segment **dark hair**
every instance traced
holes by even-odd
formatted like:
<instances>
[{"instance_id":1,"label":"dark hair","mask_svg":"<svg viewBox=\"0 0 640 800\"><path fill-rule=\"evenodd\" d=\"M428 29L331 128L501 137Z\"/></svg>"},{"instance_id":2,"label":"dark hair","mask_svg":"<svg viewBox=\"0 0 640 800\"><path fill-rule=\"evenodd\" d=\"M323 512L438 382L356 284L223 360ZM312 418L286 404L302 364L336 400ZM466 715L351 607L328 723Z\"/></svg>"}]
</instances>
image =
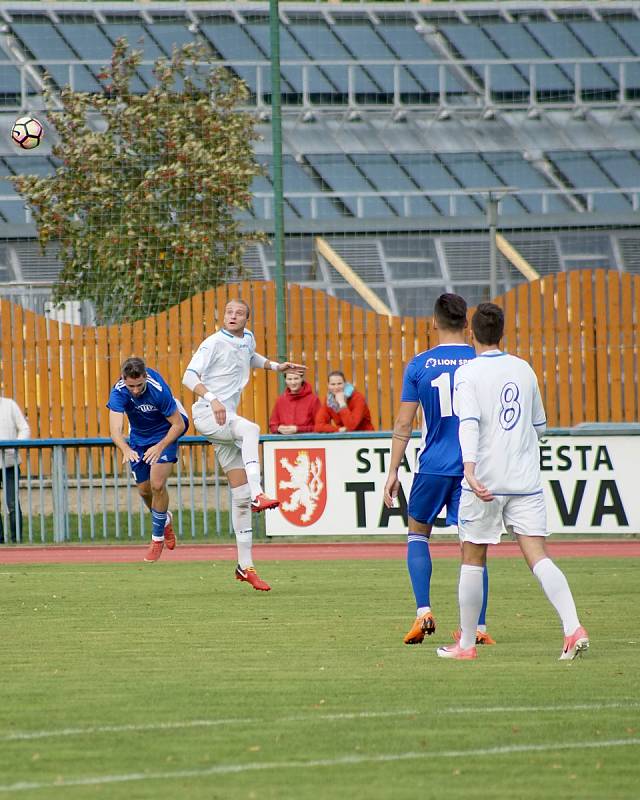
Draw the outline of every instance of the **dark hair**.
<instances>
[{"instance_id":1,"label":"dark hair","mask_svg":"<svg viewBox=\"0 0 640 800\"><path fill-rule=\"evenodd\" d=\"M504 312L500 307L493 303L486 302L479 304L472 318L472 328L474 337L478 343L485 345L497 345L500 341L504 332Z\"/></svg>"},{"instance_id":2,"label":"dark hair","mask_svg":"<svg viewBox=\"0 0 640 800\"><path fill-rule=\"evenodd\" d=\"M467 303L461 296L451 293L446 293L439 296L434 305L434 317L439 328L452 331L460 331L465 328L467 316Z\"/></svg>"},{"instance_id":3,"label":"dark hair","mask_svg":"<svg viewBox=\"0 0 640 800\"><path fill-rule=\"evenodd\" d=\"M340 376L346 383L346 379L345 376L343 372L338 370L333 370L335 371L330 372L328 376L328 380L329 379L333 376Z\"/></svg>"},{"instance_id":4,"label":"dark hair","mask_svg":"<svg viewBox=\"0 0 640 800\"><path fill-rule=\"evenodd\" d=\"M146 375L146 366L144 361L142 358L134 356L126 359L121 368L121 374L123 378L138 378Z\"/></svg>"}]
</instances>

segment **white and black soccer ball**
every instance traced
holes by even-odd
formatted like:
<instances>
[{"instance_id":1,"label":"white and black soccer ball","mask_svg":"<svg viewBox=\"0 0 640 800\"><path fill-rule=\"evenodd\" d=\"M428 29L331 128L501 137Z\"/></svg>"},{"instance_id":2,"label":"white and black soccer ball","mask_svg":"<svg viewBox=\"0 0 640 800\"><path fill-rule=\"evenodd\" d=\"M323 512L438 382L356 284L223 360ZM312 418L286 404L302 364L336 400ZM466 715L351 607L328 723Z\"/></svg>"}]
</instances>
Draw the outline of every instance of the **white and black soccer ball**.
<instances>
[{"instance_id":1,"label":"white and black soccer ball","mask_svg":"<svg viewBox=\"0 0 640 800\"><path fill-rule=\"evenodd\" d=\"M11 136L14 142L21 148L27 150L33 149L39 145L44 134L44 130L43 126L35 117L25 116L16 120L11 131Z\"/></svg>"}]
</instances>

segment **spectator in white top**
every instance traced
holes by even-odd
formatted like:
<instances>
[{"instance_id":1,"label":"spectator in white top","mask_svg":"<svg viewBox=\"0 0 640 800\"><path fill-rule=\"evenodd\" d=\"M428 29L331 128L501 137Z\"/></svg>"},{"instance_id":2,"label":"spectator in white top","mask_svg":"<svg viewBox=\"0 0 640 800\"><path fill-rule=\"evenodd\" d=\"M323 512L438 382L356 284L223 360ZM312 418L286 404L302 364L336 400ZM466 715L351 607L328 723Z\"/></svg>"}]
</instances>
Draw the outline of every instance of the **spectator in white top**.
<instances>
[{"instance_id":1,"label":"spectator in white top","mask_svg":"<svg viewBox=\"0 0 640 800\"><path fill-rule=\"evenodd\" d=\"M481 303L472 317L473 340L477 357L455 371L453 409L460 419L459 436L464 470L458 524L463 553L459 584L461 635L459 642L451 646L437 648L439 657L463 660L477 658L475 645L476 629L483 598L483 575L488 544L498 544L504 529L514 534L526 561L561 620L564 631L564 642L560 660L572 660L589 648L588 634L580 624L571 590L564 574L548 556L545 543L547 535L546 512L540 477L538 438L544 434L546 420L536 375L527 362L498 349L504 330L504 312L493 303Z\"/></svg>"},{"instance_id":2,"label":"spectator in white top","mask_svg":"<svg viewBox=\"0 0 640 800\"><path fill-rule=\"evenodd\" d=\"M0 483L3 489L4 500L9 517L10 535L13 543L22 539L23 521L18 495L19 469L20 458L16 449L12 448L0 449ZM30 438L30 429L26 419L17 403L13 399L0 397L0 440L25 440ZM0 514L0 543L4 543L4 531L3 520L4 514Z\"/></svg>"},{"instance_id":3,"label":"spectator in white top","mask_svg":"<svg viewBox=\"0 0 640 800\"><path fill-rule=\"evenodd\" d=\"M277 507L280 502L266 496L262 490L259 456L260 426L236 414L242 391L249 379L252 368L271 370L278 372L294 369L303 373L307 367L290 362L274 362L257 353L254 335L246 327L250 312L249 304L239 299L231 299L225 306L222 328L204 340L192 358L183 377L183 384L197 395L198 399L191 409L195 428L215 445L217 460L231 487L231 514L238 552L238 564L235 575L238 580L249 582L258 591L270 591L270 586L257 575L252 558L252 529L251 512L260 512Z\"/></svg>"}]
</instances>

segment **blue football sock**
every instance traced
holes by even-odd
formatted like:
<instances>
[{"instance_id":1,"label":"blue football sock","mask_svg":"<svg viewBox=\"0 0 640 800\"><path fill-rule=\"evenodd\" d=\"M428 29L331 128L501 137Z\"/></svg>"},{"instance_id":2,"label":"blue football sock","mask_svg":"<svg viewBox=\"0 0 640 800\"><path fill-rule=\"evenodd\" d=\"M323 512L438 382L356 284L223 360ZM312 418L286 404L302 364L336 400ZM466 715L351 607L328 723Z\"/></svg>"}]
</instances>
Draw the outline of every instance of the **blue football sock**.
<instances>
[{"instance_id":1,"label":"blue football sock","mask_svg":"<svg viewBox=\"0 0 640 800\"><path fill-rule=\"evenodd\" d=\"M480 614L478 622L479 625L486 625L486 615L488 600L489 583L487 566L485 565L483 572L483 600Z\"/></svg>"},{"instance_id":2,"label":"blue football sock","mask_svg":"<svg viewBox=\"0 0 640 800\"><path fill-rule=\"evenodd\" d=\"M416 602L416 607L420 608L430 606L430 584L432 572L432 563L430 554L428 538L424 535L409 532L408 536L407 557L407 565Z\"/></svg>"},{"instance_id":3,"label":"blue football sock","mask_svg":"<svg viewBox=\"0 0 640 800\"><path fill-rule=\"evenodd\" d=\"M152 538L156 540L164 540L164 531L167 518L167 512L161 512L151 509L152 521Z\"/></svg>"}]
</instances>

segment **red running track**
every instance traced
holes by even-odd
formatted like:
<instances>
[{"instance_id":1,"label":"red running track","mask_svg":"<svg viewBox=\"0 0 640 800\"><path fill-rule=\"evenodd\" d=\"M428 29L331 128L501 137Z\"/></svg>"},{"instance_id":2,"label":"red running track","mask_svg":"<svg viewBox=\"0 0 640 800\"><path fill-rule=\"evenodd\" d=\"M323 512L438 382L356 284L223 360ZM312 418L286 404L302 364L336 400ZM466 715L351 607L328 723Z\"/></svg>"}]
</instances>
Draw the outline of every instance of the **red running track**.
<instances>
[{"instance_id":1,"label":"red running track","mask_svg":"<svg viewBox=\"0 0 640 800\"><path fill-rule=\"evenodd\" d=\"M392 559L403 560L406 554L406 542L394 543L360 542L320 543L259 543L253 546L256 561ZM0 564L99 563L129 563L143 561L147 545L52 545L48 546L0 546ZM548 541L549 554L554 557L607 558L640 557L640 540L599 540ZM165 551L162 557L163 561L236 561L236 545L206 544L179 544L174 552ZM460 546L454 542L436 542L431 547L432 558L458 558ZM490 558L511 558L519 556L520 552L516 542L507 541L489 548Z\"/></svg>"}]
</instances>

